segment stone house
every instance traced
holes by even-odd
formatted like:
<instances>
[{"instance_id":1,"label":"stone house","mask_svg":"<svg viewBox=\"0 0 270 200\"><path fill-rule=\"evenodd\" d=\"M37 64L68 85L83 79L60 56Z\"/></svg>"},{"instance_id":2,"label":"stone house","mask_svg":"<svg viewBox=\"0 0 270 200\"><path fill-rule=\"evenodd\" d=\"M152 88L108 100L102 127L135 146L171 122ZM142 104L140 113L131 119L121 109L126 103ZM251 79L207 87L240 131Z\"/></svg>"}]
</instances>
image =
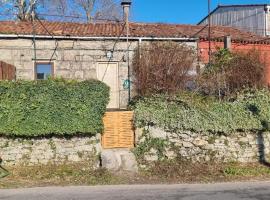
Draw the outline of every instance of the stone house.
<instances>
[{"instance_id":1,"label":"stone house","mask_svg":"<svg viewBox=\"0 0 270 200\"><path fill-rule=\"evenodd\" d=\"M60 22L38 21L30 22L0 21L0 60L16 68L16 79L26 79L30 80L39 79L45 79L49 76L80 80L93 79L97 79L102 81L109 85L111 89L111 98L108 108L117 109L125 109L132 94L129 86L132 69L132 57L134 50L143 44L155 41L174 41L180 44L184 43L194 48L198 55L198 63L203 62L207 62L207 42L208 34L207 30L204 26L190 25L162 24L129 23L129 36L126 35L127 29L124 23L95 23L91 24ZM265 40L265 38L241 31L234 28L217 26L212 28L212 43L217 43L222 46L224 36L231 36L232 46L248 48L254 48L261 47L268 51L270 50L270 43Z\"/></svg>"}]
</instances>

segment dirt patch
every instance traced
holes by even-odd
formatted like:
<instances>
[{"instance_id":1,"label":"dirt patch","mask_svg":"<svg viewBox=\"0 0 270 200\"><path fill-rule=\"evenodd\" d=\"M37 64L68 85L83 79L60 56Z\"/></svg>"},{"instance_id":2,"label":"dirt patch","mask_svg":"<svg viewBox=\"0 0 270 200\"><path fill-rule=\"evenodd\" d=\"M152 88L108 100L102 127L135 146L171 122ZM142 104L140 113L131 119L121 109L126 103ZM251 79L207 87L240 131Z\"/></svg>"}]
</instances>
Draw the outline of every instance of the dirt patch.
<instances>
[{"instance_id":1,"label":"dirt patch","mask_svg":"<svg viewBox=\"0 0 270 200\"><path fill-rule=\"evenodd\" d=\"M223 164L214 163L202 164L195 164L181 161L164 161L153 163L142 169L137 175L126 173L112 173L104 169L92 169L89 164L85 163L58 165L48 165L29 167L10 167L8 168L10 175L0 180L0 188L36 187L45 186L91 185L106 185L129 184L149 184L172 183L204 183L219 182L261 180L270 180L270 168L264 165L258 163L244 164L233 163Z\"/></svg>"}]
</instances>

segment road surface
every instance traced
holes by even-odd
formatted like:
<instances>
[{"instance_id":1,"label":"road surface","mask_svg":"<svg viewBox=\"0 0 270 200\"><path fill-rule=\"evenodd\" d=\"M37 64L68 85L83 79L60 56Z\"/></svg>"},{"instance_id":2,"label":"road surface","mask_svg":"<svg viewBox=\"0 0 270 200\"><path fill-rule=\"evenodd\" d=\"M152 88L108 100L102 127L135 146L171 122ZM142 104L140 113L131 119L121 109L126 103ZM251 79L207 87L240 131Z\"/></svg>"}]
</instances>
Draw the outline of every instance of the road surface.
<instances>
[{"instance_id":1,"label":"road surface","mask_svg":"<svg viewBox=\"0 0 270 200\"><path fill-rule=\"evenodd\" d=\"M270 182L255 182L251 183L233 183L211 184L179 185L139 185L117 186L107 186L85 187L52 187L40 188L22 189L0 190L0 199L3 200L270 200Z\"/></svg>"}]
</instances>

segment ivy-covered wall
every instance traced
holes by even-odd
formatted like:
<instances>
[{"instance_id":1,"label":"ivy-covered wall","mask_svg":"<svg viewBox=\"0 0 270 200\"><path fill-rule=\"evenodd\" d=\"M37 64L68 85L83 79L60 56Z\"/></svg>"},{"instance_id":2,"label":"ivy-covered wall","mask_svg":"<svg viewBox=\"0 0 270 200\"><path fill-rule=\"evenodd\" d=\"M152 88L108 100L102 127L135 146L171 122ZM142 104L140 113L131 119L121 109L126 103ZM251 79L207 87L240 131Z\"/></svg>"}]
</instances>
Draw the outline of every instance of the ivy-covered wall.
<instances>
[{"instance_id":1,"label":"ivy-covered wall","mask_svg":"<svg viewBox=\"0 0 270 200\"><path fill-rule=\"evenodd\" d=\"M51 163L59 164L66 162L93 162L93 167L99 167L99 155L101 151L100 138L100 134L103 130L103 119L109 99L109 87L102 82L94 80L80 81L57 79L44 81L20 81L12 82L4 81L0 82L0 157L3 161L3 165L39 165Z\"/></svg>"},{"instance_id":2,"label":"ivy-covered wall","mask_svg":"<svg viewBox=\"0 0 270 200\"><path fill-rule=\"evenodd\" d=\"M143 161L152 161L164 159L172 159L177 157L194 161L202 162L215 161L228 162L233 161L246 162L261 161L266 160L269 155L270 149L270 134L269 130L270 118L270 94L268 90L252 91L248 90L240 93L230 99L222 101L213 98L200 96L190 93L186 93L175 97L159 96L141 99L134 105L135 115L135 121L137 141L137 146L134 151L138 158Z\"/></svg>"}]
</instances>

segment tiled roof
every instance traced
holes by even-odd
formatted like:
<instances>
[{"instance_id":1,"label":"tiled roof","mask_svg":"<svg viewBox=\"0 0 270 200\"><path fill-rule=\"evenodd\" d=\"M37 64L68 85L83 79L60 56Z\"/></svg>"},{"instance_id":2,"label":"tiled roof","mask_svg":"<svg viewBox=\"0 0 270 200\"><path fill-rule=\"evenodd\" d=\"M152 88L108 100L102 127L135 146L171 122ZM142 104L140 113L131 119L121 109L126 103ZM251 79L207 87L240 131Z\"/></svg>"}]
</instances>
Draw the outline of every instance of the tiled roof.
<instances>
[{"instance_id":1,"label":"tiled roof","mask_svg":"<svg viewBox=\"0 0 270 200\"><path fill-rule=\"evenodd\" d=\"M86 24L80 23L60 22L38 21L34 22L34 27L31 22L2 21L1 21L0 22L0 34L31 35L34 33L37 35L48 36L52 35L55 36L65 36L88 37L114 37L125 36L124 24L120 23L96 23ZM130 23L130 37L143 37L166 38L199 38L202 40L207 40L208 36L208 28L204 26L196 25L163 24ZM213 26L211 30L211 36L213 40L222 41L224 36L230 35L232 37L232 41L236 42L251 43L270 43L266 38L255 35L251 33L241 31L235 28L218 26Z\"/></svg>"}]
</instances>

